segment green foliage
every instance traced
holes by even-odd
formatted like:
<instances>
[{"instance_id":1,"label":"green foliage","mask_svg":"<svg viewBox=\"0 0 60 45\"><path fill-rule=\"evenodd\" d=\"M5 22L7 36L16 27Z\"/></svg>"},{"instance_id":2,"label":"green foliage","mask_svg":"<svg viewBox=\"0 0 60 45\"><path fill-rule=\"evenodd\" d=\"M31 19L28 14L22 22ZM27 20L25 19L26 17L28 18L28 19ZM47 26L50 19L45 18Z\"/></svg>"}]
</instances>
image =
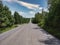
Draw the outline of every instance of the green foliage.
<instances>
[{"instance_id":1,"label":"green foliage","mask_svg":"<svg viewBox=\"0 0 60 45\"><path fill-rule=\"evenodd\" d=\"M60 39L60 9L59 11L60 7L60 0L52 0L50 4L51 4L50 8L49 9L49 13L45 21L45 28L47 31Z\"/></svg>"},{"instance_id":2,"label":"green foliage","mask_svg":"<svg viewBox=\"0 0 60 45\"><path fill-rule=\"evenodd\" d=\"M13 17L11 14L11 12L7 6L3 6L2 1L0 1L0 26L1 28L6 27L12 26L15 22L15 24L20 24L29 22L29 19L27 18L25 18L18 14L20 13L16 12L15 12Z\"/></svg>"},{"instance_id":3,"label":"green foliage","mask_svg":"<svg viewBox=\"0 0 60 45\"><path fill-rule=\"evenodd\" d=\"M22 21L22 23L29 23L30 19L31 18L24 18L23 16Z\"/></svg>"},{"instance_id":4,"label":"green foliage","mask_svg":"<svg viewBox=\"0 0 60 45\"><path fill-rule=\"evenodd\" d=\"M15 22L15 24L19 24L20 22L20 16L16 11L14 14Z\"/></svg>"},{"instance_id":5,"label":"green foliage","mask_svg":"<svg viewBox=\"0 0 60 45\"><path fill-rule=\"evenodd\" d=\"M27 23L31 20L29 18L25 18L18 14L20 13L16 12L15 11L14 15L15 16L11 15L11 12L7 6L3 6L2 1L0 1L0 32L3 31L7 31L3 29L8 29L8 28L13 26L15 24L20 24Z\"/></svg>"},{"instance_id":6,"label":"green foliage","mask_svg":"<svg viewBox=\"0 0 60 45\"><path fill-rule=\"evenodd\" d=\"M35 21L37 17L37 21L38 23L37 24L41 27L45 29L47 31L60 39L60 0L48 0L49 1L48 4L50 5L49 9L49 13L46 13L46 11L44 16L44 14L42 14L42 18L38 16L40 15L38 14L36 15L34 19L34 21ZM38 20L39 20L39 21L38 22ZM44 12L43 12L43 13L44 13Z\"/></svg>"},{"instance_id":7,"label":"green foliage","mask_svg":"<svg viewBox=\"0 0 60 45\"><path fill-rule=\"evenodd\" d=\"M8 7L7 6L3 6L2 1L0 1L0 27L4 27L11 26L14 24L14 20Z\"/></svg>"},{"instance_id":8,"label":"green foliage","mask_svg":"<svg viewBox=\"0 0 60 45\"><path fill-rule=\"evenodd\" d=\"M43 28L45 24L45 20L43 19L37 24Z\"/></svg>"},{"instance_id":9,"label":"green foliage","mask_svg":"<svg viewBox=\"0 0 60 45\"><path fill-rule=\"evenodd\" d=\"M15 24L20 24L27 23L31 20L29 18L25 18L20 15L18 14L20 13L15 12L14 15L15 20Z\"/></svg>"},{"instance_id":10,"label":"green foliage","mask_svg":"<svg viewBox=\"0 0 60 45\"><path fill-rule=\"evenodd\" d=\"M0 28L0 33L1 33L11 30L16 27L18 26L16 25L11 26L6 28Z\"/></svg>"},{"instance_id":11,"label":"green foliage","mask_svg":"<svg viewBox=\"0 0 60 45\"><path fill-rule=\"evenodd\" d=\"M0 33L5 31L6 31L5 29L9 30L8 29L8 27L9 27L13 26L14 22L14 18L11 14L11 12L7 6L3 6L2 1L0 1ZM3 31L3 30L4 30L4 31Z\"/></svg>"},{"instance_id":12,"label":"green foliage","mask_svg":"<svg viewBox=\"0 0 60 45\"><path fill-rule=\"evenodd\" d=\"M47 19L48 25L49 27L54 28L60 28L60 23L59 25L60 21L59 22L60 18L60 10L59 12L60 4L60 0L56 1L58 0L55 0L53 4L52 2L51 5L49 12L50 11L48 15L48 19L47 17L48 21Z\"/></svg>"},{"instance_id":13,"label":"green foliage","mask_svg":"<svg viewBox=\"0 0 60 45\"><path fill-rule=\"evenodd\" d=\"M37 13L36 15L35 13L35 18L32 18L32 23L39 23L41 20L43 15L39 13Z\"/></svg>"}]
</instances>

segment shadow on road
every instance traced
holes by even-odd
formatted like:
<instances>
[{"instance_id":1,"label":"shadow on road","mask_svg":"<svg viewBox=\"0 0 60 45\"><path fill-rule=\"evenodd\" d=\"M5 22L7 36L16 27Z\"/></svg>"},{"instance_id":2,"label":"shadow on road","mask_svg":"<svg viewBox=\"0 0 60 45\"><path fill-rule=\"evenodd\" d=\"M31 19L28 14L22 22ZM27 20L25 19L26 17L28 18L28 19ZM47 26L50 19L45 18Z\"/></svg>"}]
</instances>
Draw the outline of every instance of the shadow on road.
<instances>
[{"instance_id":1,"label":"shadow on road","mask_svg":"<svg viewBox=\"0 0 60 45\"><path fill-rule=\"evenodd\" d=\"M60 45L60 41L53 37L51 38L49 33L44 30L44 29L37 27L33 28L35 30L39 30L44 34L46 34L48 38L45 40L38 40L38 42L43 43L46 45Z\"/></svg>"},{"instance_id":2,"label":"shadow on road","mask_svg":"<svg viewBox=\"0 0 60 45\"><path fill-rule=\"evenodd\" d=\"M35 29L41 29L38 27L34 27L36 28L32 28Z\"/></svg>"},{"instance_id":3,"label":"shadow on road","mask_svg":"<svg viewBox=\"0 0 60 45\"><path fill-rule=\"evenodd\" d=\"M42 29L39 30L43 32L42 33L49 35L50 34L46 31Z\"/></svg>"},{"instance_id":4,"label":"shadow on road","mask_svg":"<svg viewBox=\"0 0 60 45\"><path fill-rule=\"evenodd\" d=\"M54 38L49 38L46 40L42 40L44 41L41 40L37 40L41 43L43 43L47 45L60 45L60 41L59 41Z\"/></svg>"},{"instance_id":5,"label":"shadow on road","mask_svg":"<svg viewBox=\"0 0 60 45\"><path fill-rule=\"evenodd\" d=\"M38 40L38 42L43 43L46 45L60 45L60 41L54 37L52 36L47 32L43 29L39 27L35 27L32 29L37 30L39 30L41 32L48 37L46 38L48 39L43 40L39 39L41 40Z\"/></svg>"},{"instance_id":6,"label":"shadow on road","mask_svg":"<svg viewBox=\"0 0 60 45\"><path fill-rule=\"evenodd\" d=\"M49 35L50 34L46 31L39 27L32 28L35 30L39 30L44 34L45 34Z\"/></svg>"}]
</instances>

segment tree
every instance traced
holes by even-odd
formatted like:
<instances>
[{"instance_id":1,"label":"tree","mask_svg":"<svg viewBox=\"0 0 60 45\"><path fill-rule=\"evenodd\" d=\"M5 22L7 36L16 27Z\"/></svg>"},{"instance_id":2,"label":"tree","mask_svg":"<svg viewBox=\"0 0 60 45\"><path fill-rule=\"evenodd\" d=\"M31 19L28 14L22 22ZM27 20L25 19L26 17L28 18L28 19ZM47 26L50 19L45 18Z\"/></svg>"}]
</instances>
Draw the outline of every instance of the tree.
<instances>
[{"instance_id":1,"label":"tree","mask_svg":"<svg viewBox=\"0 0 60 45\"><path fill-rule=\"evenodd\" d=\"M19 17L20 17L18 13L16 11L14 14L15 22L15 24L19 24L20 22L18 21L20 21Z\"/></svg>"},{"instance_id":2,"label":"tree","mask_svg":"<svg viewBox=\"0 0 60 45\"><path fill-rule=\"evenodd\" d=\"M43 17L42 13L36 13L35 16L36 17L32 19L32 22L35 23L39 23Z\"/></svg>"},{"instance_id":3,"label":"tree","mask_svg":"<svg viewBox=\"0 0 60 45\"><path fill-rule=\"evenodd\" d=\"M15 20L15 24L19 24L28 23L29 22L29 18L25 18L20 15L18 14L20 13L15 12L14 15Z\"/></svg>"},{"instance_id":4,"label":"tree","mask_svg":"<svg viewBox=\"0 0 60 45\"><path fill-rule=\"evenodd\" d=\"M3 6L2 1L0 1L0 27L5 27L12 26L14 23L14 19L11 14L11 12L7 6Z\"/></svg>"},{"instance_id":5,"label":"tree","mask_svg":"<svg viewBox=\"0 0 60 45\"><path fill-rule=\"evenodd\" d=\"M50 4L48 16L45 18L45 23L44 27L46 28L43 29L47 30L47 31L60 39L60 0L49 0L49 4Z\"/></svg>"},{"instance_id":6,"label":"tree","mask_svg":"<svg viewBox=\"0 0 60 45\"><path fill-rule=\"evenodd\" d=\"M60 0L54 0L51 2L51 5L49 11L50 11L48 16L48 20L47 20L49 27L55 28L60 27L59 25L60 21L59 22L60 18L60 10L59 12L60 4ZM52 2L54 1L54 3Z\"/></svg>"}]
</instances>

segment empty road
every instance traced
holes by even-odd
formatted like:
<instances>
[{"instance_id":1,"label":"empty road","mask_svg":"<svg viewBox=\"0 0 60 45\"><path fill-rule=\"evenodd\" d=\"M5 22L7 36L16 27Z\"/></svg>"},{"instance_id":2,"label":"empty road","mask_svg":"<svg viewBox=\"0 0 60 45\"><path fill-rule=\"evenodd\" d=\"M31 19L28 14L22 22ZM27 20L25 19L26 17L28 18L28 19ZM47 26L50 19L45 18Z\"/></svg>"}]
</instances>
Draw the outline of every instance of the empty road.
<instances>
[{"instance_id":1,"label":"empty road","mask_svg":"<svg viewBox=\"0 0 60 45\"><path fill-rule=\"evenodd\" d=\"M48 33L44 31L44 30L40 28L35 24L30 23L28 24L24 24L10 31L0 34L0 45L60 45L60 41Z\"/></svg>"}]
</instances>

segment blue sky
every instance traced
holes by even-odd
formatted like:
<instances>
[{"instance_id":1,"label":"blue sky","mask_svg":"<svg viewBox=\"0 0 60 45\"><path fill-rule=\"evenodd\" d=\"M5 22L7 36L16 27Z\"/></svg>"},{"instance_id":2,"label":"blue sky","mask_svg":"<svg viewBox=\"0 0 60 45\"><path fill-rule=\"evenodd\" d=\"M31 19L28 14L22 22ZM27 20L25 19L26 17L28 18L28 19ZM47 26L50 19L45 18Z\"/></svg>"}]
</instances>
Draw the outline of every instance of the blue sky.
<instances>
[{"instance_id":1,"label":"blue sky","mask_svg":"<svg viewBox=\"0 0 60 45\"><path fill-rule=\"evenodd\" d=\"M20 15L23 15L21 16L25 17L29 18L34 17L35 13L40 12L41 14L43 8L44 10L44 11L48 12L47 5L47 0L2 0L4 5L8 6L12 13L13 15L16 10Z\"/></svg>"}]
</instances>

